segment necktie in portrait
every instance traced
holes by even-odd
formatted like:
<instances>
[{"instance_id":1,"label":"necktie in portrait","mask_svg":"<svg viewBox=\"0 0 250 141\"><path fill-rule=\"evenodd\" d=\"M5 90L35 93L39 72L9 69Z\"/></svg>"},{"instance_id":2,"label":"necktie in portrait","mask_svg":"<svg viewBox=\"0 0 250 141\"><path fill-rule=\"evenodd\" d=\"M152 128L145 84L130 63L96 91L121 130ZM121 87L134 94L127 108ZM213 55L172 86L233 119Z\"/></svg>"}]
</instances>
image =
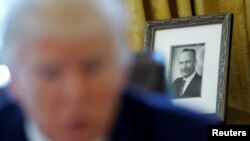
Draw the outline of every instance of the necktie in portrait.
<instances>
[{"instance_id":1,"label":"necktie in portrait","mask_svg":"<svg viewBox=\"0 0 250 141\"><path fill-rule=\"evenodd\" d=\"M184 88L186 81L187 80L183 80L180 91L180 96L183 96L184 92Z\"/></svg>"}]
</instances>

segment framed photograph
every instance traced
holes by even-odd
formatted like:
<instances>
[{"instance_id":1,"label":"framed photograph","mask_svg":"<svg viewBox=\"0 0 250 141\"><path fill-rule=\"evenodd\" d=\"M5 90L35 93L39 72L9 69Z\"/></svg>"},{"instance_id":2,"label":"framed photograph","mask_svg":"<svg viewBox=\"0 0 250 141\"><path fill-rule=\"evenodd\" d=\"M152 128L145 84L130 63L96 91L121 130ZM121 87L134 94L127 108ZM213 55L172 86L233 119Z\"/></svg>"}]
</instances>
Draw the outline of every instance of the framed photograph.
<instances>
[{"instance_id":1,"label":"framed photograph","mask_svg":"<svg viewBox=\"0 0 250 141\"><path fill-rule=\"evenodd\" d=\"M225 112L227 104L227 85L229 65L230 50L232 21L233 15L229 13L221 13L219 14L181 18L167 20L151 21L147 22L145 38L144 52L159 52L164 56L165 60L166 71L165 74L167 82L168 94L172 94L172 103L192 110L200 113L218 117L224 121L225 119Z\"/></svg>"}]
</instances>

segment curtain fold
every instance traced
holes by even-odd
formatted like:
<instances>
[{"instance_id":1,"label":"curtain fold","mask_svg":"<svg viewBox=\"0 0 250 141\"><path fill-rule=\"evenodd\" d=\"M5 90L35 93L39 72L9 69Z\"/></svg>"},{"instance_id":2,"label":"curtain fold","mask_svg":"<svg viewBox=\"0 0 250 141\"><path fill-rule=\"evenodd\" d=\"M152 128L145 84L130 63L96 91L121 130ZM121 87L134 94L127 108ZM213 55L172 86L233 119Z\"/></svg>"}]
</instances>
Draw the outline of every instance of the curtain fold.
<instances>
[{"instance_id":1,"label":"curtain fold","mask_svg":"<svg viewBox=\"0 0 250 141\"><path fill-rule=\"evenodd\" d=\"M146 21L151 20L169 19L170 18L182 17L211 14L225 12L229 12L234 14L234 21L232 38L232 42L230 66L230 71L228 95L228 103L231 107L250 113L250 0L126 0L128 9L130 9L128 34L129 34L131 46L133 50L140 51L142 50L144 42L144 33Z\"/></svg>"},{"instance_id":2,"label":"curtain fold","mask_svg":"<svg viewBox=\"0 0 250 141\"><path fill-rule=\"evenodd\" d=\"M179 17L187 17L192 16L192 9L191 5L190 0L176 0L177 4L178 14Z\"/></svg>"},{"instance_id":3,"label":"curtain fold","mask_svg":"<svg viewBox=\"0 0 250 141\"><path fill-rule=\"evenodd\" d=\"M195 15L204 15L205 14L205 10L204 5L205 7L204 0L194 0L194 5L195 9L194 7L195 11Z\"/></svg>"},{"instance_id":4,"label":"curtain fold","mask_svg":"<svg viewBox=\"0 0 250 141\"><path fill-rule=\"evenodd\" d=\"M144 34L145 30L146 20L144 12L144 8L142 0L124 0L124 5L125 3L128 13L128 20L126 32L127 33L127 37L129 44L131 47L133 51L139 51L143 48L144 40Z\"/></svg>"},{"instance_id":5,"label":"curtain fold","mask_svg":"<svg viewBox=\"0 0 250 141\"><path fill-rule=\"evenodd\" d=\"M250 5L250 0L246 0L245 8L246 10L246 15L247 27L248 39L249 44L250 42L250 7L249 9ZM250 61L250 56L249 59Z\"/></svg>"},{"instance_id":6,"label":"curtain fold","mask_svg":"<svg viewBox=\"0 0 250 141\"><path fill-rule=\"evenodd\" d=\"M168 1L166 0L144 0L144 3L147 3L148 9L150 13L151 13L149 18L152 20L156 20L167 19L171 18L171 15Z\"/></svg>"}]
</instances>

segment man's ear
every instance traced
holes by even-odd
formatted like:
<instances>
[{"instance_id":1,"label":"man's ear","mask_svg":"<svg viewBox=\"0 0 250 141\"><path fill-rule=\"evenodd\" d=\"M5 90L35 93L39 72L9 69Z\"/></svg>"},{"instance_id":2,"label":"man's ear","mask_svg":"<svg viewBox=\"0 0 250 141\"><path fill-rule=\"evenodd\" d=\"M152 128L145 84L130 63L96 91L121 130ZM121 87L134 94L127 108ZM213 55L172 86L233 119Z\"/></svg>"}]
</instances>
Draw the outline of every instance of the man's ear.
<instances>
[{"instance_id":1,"label":"man's ear","mask_svg":"<svg viewBox=\"0 0 250 141\"><path fill-rule=\"evenodd\" d=\"M12 75L13 73L11 75L11 79L9 84L7 88L8 93L11 97L13 101L18 102L20 97L20 92L21 90L19 89L18 80L15 75Z\"/></svg>"},{"instance_id":2,"label":"man's ear","mask_svg":"<svg viewBox=\"0 0 250 141\"><path fill-rule=\"evenodd\" d=\"M130 77L129 73L126 71L124 71L122 77L122 85L125 85L129 83Z\"/></svg>"},{"instance_id":3,"label":"man's ear","mask_svg":"<svg viewBox=\"0 0 250 141\"><path fill-rule=\"evenodd\" d=\"M124 88L124 86L126 86L129 82L130 81L129 78L130 80L129 71L126 69L122 69L120 72L119 77L120 75L119 79L119 83L120 87L119 85L120 88Z\"/></svg>"},{"instance_id":4,"label":"man's ear","mask_svg":"<svg viewBox=\"0 0 250 141\"><path fill-rule=\"evenodd\" d=\"M194 62L196 67L197 63L197 59L195 57L195 61Z\"/></svg>"}]
</instances>

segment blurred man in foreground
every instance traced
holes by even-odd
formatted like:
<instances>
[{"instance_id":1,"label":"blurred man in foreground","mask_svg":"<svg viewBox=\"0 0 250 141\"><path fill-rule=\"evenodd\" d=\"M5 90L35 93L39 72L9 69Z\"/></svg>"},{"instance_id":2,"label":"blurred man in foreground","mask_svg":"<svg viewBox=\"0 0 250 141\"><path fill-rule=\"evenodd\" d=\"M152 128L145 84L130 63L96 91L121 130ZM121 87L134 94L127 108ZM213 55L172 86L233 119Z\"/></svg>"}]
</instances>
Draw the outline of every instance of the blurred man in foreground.
<instances>
[{"instance_id":1,"label":"blurred man in foreground","mask_svg":"<svg viewBox=\"0 0 250 141\"><path fill-rule=\"evenodd\" d=\"M141 96L142 92L129 87L126 81L130 55L126 49L122 31L122 21L119 14L120 7L113 5L116 1L106 0L93 0L89 1L83 0L63 0L59 1L55 0L22 0L13 6L6 20L3 45L4 49L3 60L8 65L11 75L11 82L9 88L9 92L11 96L11 101L0 109L0 141L105 141L109 140L120 141L159 141L166 140L170 141L179 140L185 140L200 141L206 139L206 127L208 122L198 116L172 106L167 99L163 99L163 97L151 94Z\"/></svg>"}]
</instances>

